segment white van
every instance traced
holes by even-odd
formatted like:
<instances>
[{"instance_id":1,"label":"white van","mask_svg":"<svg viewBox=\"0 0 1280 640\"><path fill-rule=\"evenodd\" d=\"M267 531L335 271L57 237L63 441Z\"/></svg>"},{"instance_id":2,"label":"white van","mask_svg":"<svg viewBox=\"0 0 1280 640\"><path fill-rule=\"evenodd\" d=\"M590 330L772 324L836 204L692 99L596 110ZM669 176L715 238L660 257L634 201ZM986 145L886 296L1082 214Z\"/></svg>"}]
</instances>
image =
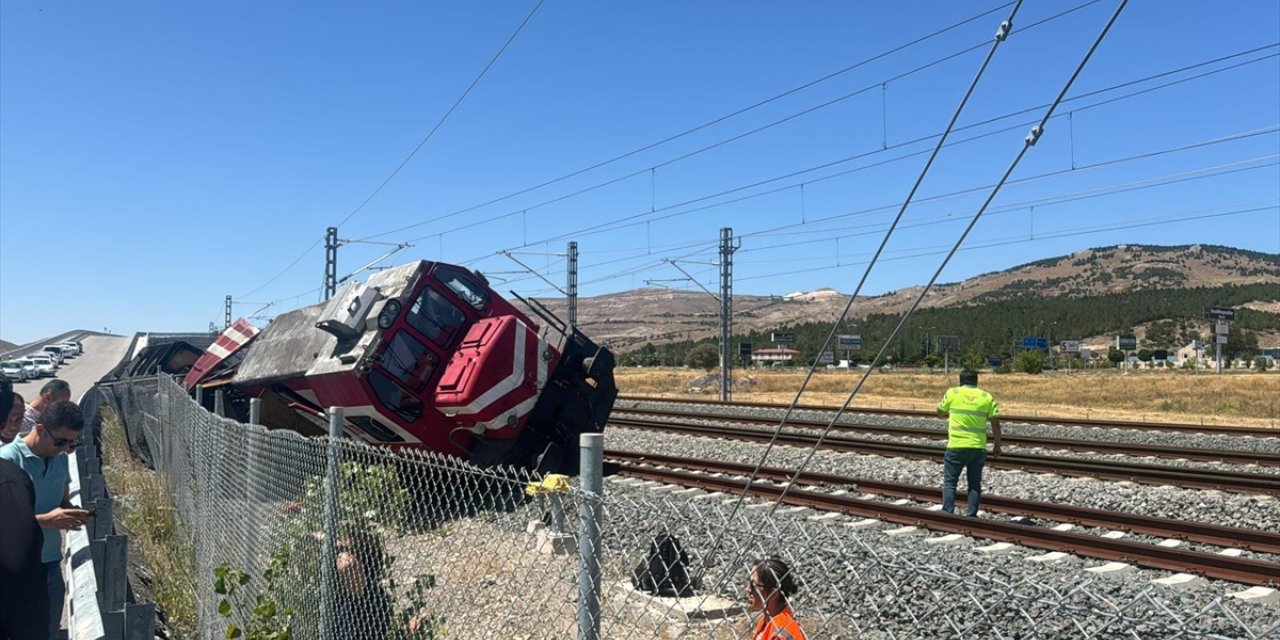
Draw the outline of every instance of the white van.
<instances>
[{"instance_id":1,"label":"white van","mask_svg":"<svg viewBox=\"0 0 1280 640\"><path fill-rule=\"evenodd\" d=\"M47 356L54 361L55 364L61 364L65 356L65 354L61 347L54 345L47 345L41 348L41 353Z\"/></svg>"}]
</instances>

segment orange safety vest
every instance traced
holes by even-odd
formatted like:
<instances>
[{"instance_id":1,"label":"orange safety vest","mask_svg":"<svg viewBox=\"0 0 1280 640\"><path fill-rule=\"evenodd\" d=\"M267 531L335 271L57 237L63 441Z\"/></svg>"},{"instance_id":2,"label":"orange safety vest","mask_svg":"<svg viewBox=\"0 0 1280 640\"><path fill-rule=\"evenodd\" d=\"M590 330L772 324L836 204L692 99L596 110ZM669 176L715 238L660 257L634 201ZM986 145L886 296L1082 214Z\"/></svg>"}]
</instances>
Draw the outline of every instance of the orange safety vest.
<instances>
[{"instance_id":1,"label":"orange safety vest","mask_svg":"<svg viewBox=\"0 0 1280 640\"><path fill-rule=\"evenodd\" d=\"M776 616L770 617L766 614L757 623L752 640L806 640L806 636L794 616L792 609L788 606Z\"/></svg>"}]
</instances>

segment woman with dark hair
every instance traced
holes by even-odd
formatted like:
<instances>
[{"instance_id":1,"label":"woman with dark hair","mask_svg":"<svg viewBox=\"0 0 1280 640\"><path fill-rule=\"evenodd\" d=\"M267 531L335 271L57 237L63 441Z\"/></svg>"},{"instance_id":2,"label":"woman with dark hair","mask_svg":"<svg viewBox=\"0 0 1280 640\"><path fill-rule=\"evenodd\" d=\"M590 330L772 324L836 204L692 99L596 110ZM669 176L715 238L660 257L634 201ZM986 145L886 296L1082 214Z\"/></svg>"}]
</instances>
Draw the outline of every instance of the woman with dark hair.
<instances>
[{"instance_id":1,"label":"woman with dark hair","mask_svg":"<svg viewBox=\"0 0 1280 640\"><path fill-rule=\"evenodd\" d=\"M798 592L798 583L788 565L778 558L767 558L756 563L751 571L749 583L747 587L749 603L754 611L761 611L763 615L755 627L751 640L806 640L806 636L795 618L786 598Z\"/></svg>"}]
</instances>

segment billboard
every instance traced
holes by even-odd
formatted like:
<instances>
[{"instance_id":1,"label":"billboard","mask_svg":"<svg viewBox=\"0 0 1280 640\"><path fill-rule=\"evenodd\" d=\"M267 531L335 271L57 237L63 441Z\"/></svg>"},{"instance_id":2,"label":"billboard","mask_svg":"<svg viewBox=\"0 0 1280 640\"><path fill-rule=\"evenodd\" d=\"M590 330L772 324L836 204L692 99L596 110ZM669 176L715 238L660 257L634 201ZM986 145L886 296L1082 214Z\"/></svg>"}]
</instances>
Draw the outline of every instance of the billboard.
<instances>
[{"instance_id":1,"label":"billboard","mask_svg":"<svg viewBox=\"0 0 1280 640\"><path fill-rule=\"evenodd\" d=\"M789 344L795 342L795 336L794 332L775 332L771 334L770 341L779 344Z\"/></svg>"},{"instance_id":2,"label":"billboard","mask_svg":"<svg viewBox=\"0 0 1280 640\"><path fill-rule=\"evenodd\" d=\"M863 344L861 336L856 334L844 334L837 336L837 349L855 351L861 349Z\"/></svg>"},{"instance_id":3,"label":"billboard","mask_svg":"<svg viewBox=\"0 0 1280 640\"><path fill-rule=\"evenodd\" d=\"M1136 336L1131 334L1125 334L1116 336L1116 349L1123 351L1132 351L1137 349L1137 343Z\"/></svg>"},{"instance_id":4,"label":"billboard","mask_svg":"<svg viewBox=\"0 0 1280 640\"><path fill-rule=\"evenodd\" d=\"M1080 353L1081 342L1077 340L1066 340L1061 342L1060 349L1063 353Z\"/></svg>"},{"instance_id":5,"label":"billboard","mask_svg":"<svg viewBox=\"0 0 1280 640\"><path fill-rule=\"evenodd\" d=\"M1206 308L1205 313L1205 319L1213 321L1230 321L1234 320L1234 309L1223 307L1215 307L1211 306Z\"/></svg>"},{"instance_id":6,"label":"billboard","mask_svg":"<svg viewBox=\"0 0 1280 640\"><path fill-rule=\"evenodd\" d=\"M818 360L819 364L830 364L834 363L834 353L830 351L823 351L819 356Z\"/></svg>"},{"instance_id":7,"label":"billboard","mask_svg":"<svg viewBox=\"0 0 1280 640\"><path fill-rule=\"evenodd\" d=\"M959 343L958 336L952 335L940 335L938 338L938 348L940 353L954 353L959 352Z\"/></svg>"},{"instance_id":8,"label":"billboard","mask_svg":"<svg viewBox=\"0 0 1280 640\"><path fill-rule=\"evenodd\" d=\"M752 343L748 342L740 342L738 346L738 352L740 357L745 359L750 357L752 354Z\"/></svg>"}]
</instances>

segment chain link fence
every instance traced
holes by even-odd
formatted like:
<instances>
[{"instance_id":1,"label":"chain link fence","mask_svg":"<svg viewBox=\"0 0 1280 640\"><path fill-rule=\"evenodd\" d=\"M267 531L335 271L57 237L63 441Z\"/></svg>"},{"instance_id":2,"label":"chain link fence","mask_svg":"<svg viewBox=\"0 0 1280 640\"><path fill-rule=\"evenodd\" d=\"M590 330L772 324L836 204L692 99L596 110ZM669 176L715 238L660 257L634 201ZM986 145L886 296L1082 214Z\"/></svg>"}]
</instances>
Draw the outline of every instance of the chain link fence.
<instances>
[{"instance_id":1,"label":"chain link fence","mask_svg":"<svg viewBox=\"0 0 1280 640\"><path fill-rule=\"evenodd\" d=\"M1275 608L1239 603L1223 596L1163 590L1148 584L1081 578L1078 569L1067 579L993 569L975 555L966 571L924 553L886 547L841 519L808 512L769 515L766 509L733 507L733 497L610 477L601 493L586 491L576 479L566 486L514 470L476 469L441 455L370 447L347 439L311 438L231 421L204 410L167 375L104 385L101 390L120 418L130 447L165 478L194 550L201 637L226 638L230 629L263 639L287 627L297 639L552 638L751 638L755 622L746 593L751 563L768 555L787 561L803 584L790 603L809 638L1259 638L1280 635ZM668 589L678 596L686 576L694 589L688 597L655 597L635 587L658 579L641 571L657 556L658 574L670 568ZM600 513L600 545L580 551L581 514ZM599 579L579 570L584 558L599 563ZM687 574L667 560L683 554L688 560Z\"/></svg>"}]
</instances>

